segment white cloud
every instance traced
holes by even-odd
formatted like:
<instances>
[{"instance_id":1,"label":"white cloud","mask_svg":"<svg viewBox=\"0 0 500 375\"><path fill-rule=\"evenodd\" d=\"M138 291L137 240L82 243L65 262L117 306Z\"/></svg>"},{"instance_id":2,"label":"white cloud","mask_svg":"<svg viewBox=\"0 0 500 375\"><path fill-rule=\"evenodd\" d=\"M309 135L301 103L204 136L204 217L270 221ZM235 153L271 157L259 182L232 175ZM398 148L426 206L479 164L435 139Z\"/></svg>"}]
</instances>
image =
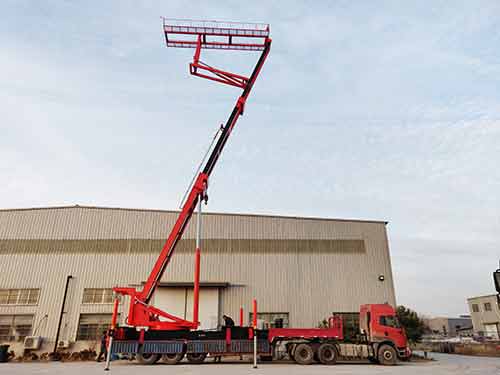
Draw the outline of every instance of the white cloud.
<instances>
[{"instance_id":1,"label":"white cloud","mask_svg":"<svg viewBox=\"0 0 500 375\"><path fill-rule=\"evenodd\" d=\"M0 26L0 121L0 171L3 181L0 187L0 207L21 207L69 203L155 208L176 208L195 167L215 130L231 111L238 91L188 77L187 66L193 51L165 49L159 15L199 18L248 19L271 22L273 49L233 136L211 181L210 210L340 217L389 219L389 233L399 300L427 313L464 313L466 297L491 291L491 272L496 265L494 243L498 242L500 170L500 116L498 31L495 18L499 4L484 2L484 11L467 2L450 7L443 3L364 5L351 2L288 5L252 2L244 10L231 4L204 6L180 2L48 3L24 5L14 1L3 6L4 20ZM241 72L248 71L256 56L227 57L216 52L205 55L209 62ZM452 302L436 306L426 287L439 283L448 286L439 290ZM473 279L463 276L471 271Z\"/></svg>"}]
</instances>

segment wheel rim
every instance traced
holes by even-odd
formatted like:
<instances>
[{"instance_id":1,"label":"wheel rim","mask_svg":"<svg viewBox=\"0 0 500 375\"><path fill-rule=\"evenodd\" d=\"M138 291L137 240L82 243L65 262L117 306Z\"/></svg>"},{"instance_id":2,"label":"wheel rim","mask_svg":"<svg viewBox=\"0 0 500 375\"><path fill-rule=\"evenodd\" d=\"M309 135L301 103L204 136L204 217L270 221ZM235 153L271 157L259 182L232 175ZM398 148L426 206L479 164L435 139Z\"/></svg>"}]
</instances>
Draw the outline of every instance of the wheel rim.
<instances>
[{"instance_id":1,"label":"wheel rim","mask_svg":"<svg viewBox=\"0 0 500 375\"><path fill-rule=\"evenodd\" d=\"M302 358L307 358L309 353L308 352L306 349L302 349L299 353L299 356Z\"/></svg>"},{"instance_id":2,"label":"wheel rim","mask_svg":"<svg viewBox=\"0 0 500 375\"><path fill-rule=\"evenodd\" d=\"M325 348L323 351L323 356L326 361L332 361L335 357L335 355L334 350L333 350L330 348Z\"/></svg>"},{"instance_id":3,"label":"wheel rim","mask_svg":"<svg viewBox=\"0 0 500 375\"><path fill-rule=\"evenodd\" d=\"M384 351L383 355L384 359L388 361L392 361L393 357L393 355L391 351L389 350L385 350L387 351Z\"/></svg>"}]
</instances>

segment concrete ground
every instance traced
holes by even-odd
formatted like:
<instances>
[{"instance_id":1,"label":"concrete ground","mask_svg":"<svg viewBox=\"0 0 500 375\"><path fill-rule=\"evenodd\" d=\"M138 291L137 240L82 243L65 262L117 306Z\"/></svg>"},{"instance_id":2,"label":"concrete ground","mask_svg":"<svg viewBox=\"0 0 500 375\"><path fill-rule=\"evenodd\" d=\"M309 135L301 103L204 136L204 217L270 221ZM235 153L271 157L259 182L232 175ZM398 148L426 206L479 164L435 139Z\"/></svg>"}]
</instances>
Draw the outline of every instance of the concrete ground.
<instances>
[{"instance_id":1,"label":"concrete ground","mask_svg":"<svg viewBox=\"0 0 500 375\"><path fill-rule=\"evenodd\" d=\"M324 374L355 375L371 374L375 375L382 374L400 374L411 375L418 374L447 375L460 375L464 374L479 375L500 375L500 358L463 356L432 353L429 355L436 361L404 363L393 367L365 364L338 364L334 366L313 365L307 366L302 366L291 363L284 363L276 362L259 364L258 369L252 369L251 363L242 363L238 361L227 363L217 364L210 362L200 365L192 365L184 364L173 366L159 364L152 366L142 366L126 361L116 361L112 363L111 371L105 374L125 375L144 374L150 375L163 374L170 374L189 375L193 374L214 375L264 374L283 375L301 374L306 375ZM10 363L0 363L0 374L11 375L45 374L50 375L81 375L104 374L104 363L84 362L48 363L44 362L24 363Z\"/></svg>"}]
</instances>

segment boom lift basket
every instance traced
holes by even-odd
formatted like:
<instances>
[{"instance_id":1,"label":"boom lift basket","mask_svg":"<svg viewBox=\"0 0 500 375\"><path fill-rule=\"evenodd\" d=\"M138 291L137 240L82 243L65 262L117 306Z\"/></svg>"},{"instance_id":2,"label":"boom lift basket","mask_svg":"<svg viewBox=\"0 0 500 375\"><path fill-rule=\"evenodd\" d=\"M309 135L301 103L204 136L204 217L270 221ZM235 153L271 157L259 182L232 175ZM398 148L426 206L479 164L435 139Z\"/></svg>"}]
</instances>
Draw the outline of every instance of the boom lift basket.
<instances>
[{"instance_id":1,"label":"boom lift basket","mask_svg":"<svg viewBox=\"0 0 500 375\"><path fill-rule=\"evenodd\" d=\"M255 51L264 51L270 39L269 38L270 29L268 24L207 21L185 20L171 19L163 18L163 25L167 47L193 48L197 49L193 57L193 62L189 65L191 74L197 76L244 89L247 85L249 78L241 75L215 68L200 60L201 49L213 49Z\"/></svg>"},{"instance_id":2,"label":"boom lift basket","mask_svg":"<svg viewBox=\"0 0 500 375\"><path fill-rule=\"evenodd\" d=\"M201 34L201 48L212 49L245 50L262 51L265 47L265 41L269 36L270 30L268 24L209 21L186 20L163 18L163 25L167 47L197 48L198 44L198 38ZM221 42L220 37L223 37Z\"/></svg>"}]
</instances>

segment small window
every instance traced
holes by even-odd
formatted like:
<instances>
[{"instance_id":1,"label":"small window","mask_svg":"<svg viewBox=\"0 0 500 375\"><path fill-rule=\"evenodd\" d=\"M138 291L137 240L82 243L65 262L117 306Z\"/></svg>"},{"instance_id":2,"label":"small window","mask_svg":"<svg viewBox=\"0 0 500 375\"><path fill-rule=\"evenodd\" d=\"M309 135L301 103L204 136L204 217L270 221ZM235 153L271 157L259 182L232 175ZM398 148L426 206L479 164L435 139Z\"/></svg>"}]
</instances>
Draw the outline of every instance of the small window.
<instances>
[{"instance_id":1,"label":"small window","mask_svg":"<svg viewBox=\"0 0 500 375\"><path fill-rule=\"evenodd\" d=\"M39 299L40 289L0 289L0 305L37 305Z\"/></svg>"},{"instance_id":2,"label":"small window","mask_svg":"<svg viewBox=\"0 0 500 375\"><path fill-rule=\"evenodd\" d=\"M400 328L400 325L398 320L397 317L388 315L390 316L380 316L379 321L380 324L384 326L395 328ZM445 329L444 326L443 329Z\"/></svg>"},{"instance_id":3,"label":"small window","mask_svg":"<svg viewBox=\"0 0 500 375\"><path fill-rule=\"evenodd\" d=\"M30 335L32 331L33 319L33 315L0 315L0 341L23 341L25 337Z\"/></svg>"},{"instance_id":4,"label":"small window","mask_svg":"<svg viewBox=\"0 0 500 375\"><path fill-rule=\"evenodd\" d=\"M113 303L113 292L111 288L85 288L84 290L82 304L102 304Z\"/></svg>"},{"instance_id":5,"label":"small window","mask_svg":"<svg viewBox=\"0 0 500 375\"><path fill-rule=\"evenodd\" d=\"M479 312L479 305L477 304L472 304L472 311L475 312Z\"/></svg>"},{"instance_id":6,"label":"small window","mask_svg":"<svg viewBox=\"0 0 500 375\"><path fill-rule=\"evenodd\" d=\"M289 313L263 313L257 312L257 319L263 321L266 328L276 328L274 327L289 328ZM249 318L250 324L253 320L253 313L250 313Z\"/></svg>"},{"instance_id":7,"label":"small window","mask_svg":"<svg viewBox=\"0 0 500 375\"><path fill-rule=\"evenodd\" d=\"M487 311L492 311L492 308L491 303L487 302L485 303L484 304L484 310Z\"/></svg>"},{"instance_id":8,"label":"small window","mask_svg":"<svg viewBox=\"0 0 500 375\"><path fill-rule=\"evenodd\" d=\"M111 322L112 314L81 314L79 321L77 335L77 340L84 340L93 341L98 340L102 336L102 332L108 330L110 326Z\"/></svg>"}]
</instances>

